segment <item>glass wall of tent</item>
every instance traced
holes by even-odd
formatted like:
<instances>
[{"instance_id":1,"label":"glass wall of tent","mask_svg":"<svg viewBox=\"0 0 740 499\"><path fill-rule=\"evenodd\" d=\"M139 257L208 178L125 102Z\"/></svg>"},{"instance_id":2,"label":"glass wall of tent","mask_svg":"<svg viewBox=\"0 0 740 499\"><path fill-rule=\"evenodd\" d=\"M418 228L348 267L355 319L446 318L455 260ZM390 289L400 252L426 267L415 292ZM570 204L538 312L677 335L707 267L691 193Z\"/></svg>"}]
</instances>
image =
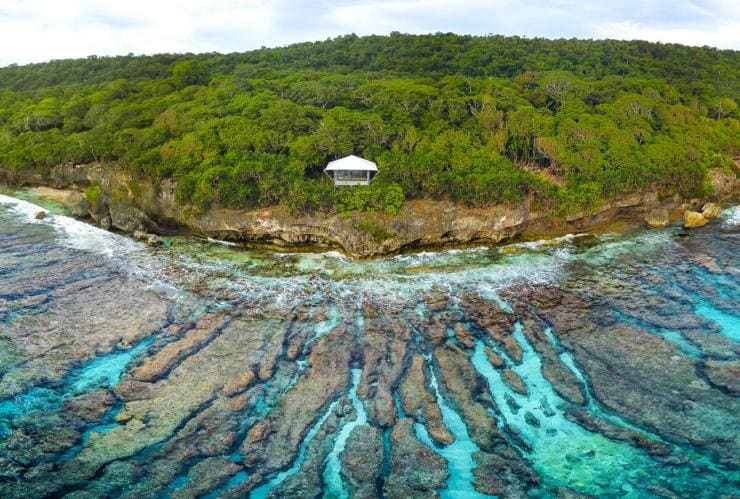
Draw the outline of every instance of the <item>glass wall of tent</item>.
<instances>
[{"instance_id":1,"label":"glass wall of tent","mask_svg":"<svg viewBox=\"0 0 740 499\"><path fill-rule=\"evenodd\" d=\"M374 174L375 173L368 170L336 170L332 172L335 183L335 185L368 185Z\"/></svg>"}]
</instances>

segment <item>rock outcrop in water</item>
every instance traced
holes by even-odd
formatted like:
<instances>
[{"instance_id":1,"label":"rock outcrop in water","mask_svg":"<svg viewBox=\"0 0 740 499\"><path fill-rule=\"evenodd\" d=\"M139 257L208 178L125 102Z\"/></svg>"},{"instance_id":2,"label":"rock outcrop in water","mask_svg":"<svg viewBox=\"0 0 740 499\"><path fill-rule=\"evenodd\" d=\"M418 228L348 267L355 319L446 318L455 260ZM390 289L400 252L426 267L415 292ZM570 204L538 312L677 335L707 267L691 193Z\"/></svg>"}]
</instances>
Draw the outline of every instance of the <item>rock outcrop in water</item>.
<instances>
[{"instance_id":1,"label":"rock outcrop in water","mask_svg":"<svg viewBox=\"0 0 740 499\"><path fill-rule=\"evenodd\" d=\"M695 211L685 210L683 217L683 226L686 228L694 228L701 227L707 224L710 220L703 215L703 214Z\"/></svg>"},{"instance_id":2,"label":"rock outcrop in water","mask_svg":"<svg viewBox=\"0 0 740 499\"><path fill-rule=\"evenodd\" d=\"M721 212L721 206L717 203L710 202L705 204L702 208L702 216L709 220L717 218Z\"/></svg>"},{"instance_id":3,"label":"rock outcrop in water","mask_svg":"<svg viewBox=\"0 0 740 499\"><path fill-rule=\"evenodd\" d=\"M144 242L150 246L159 246L162 244L162 240L158 235L145 232L137 229L133 231L133 237L138 240Z\"/></svg>"},{"instance_id":4,"label":"rock outcrop in water","mask_svg":"<svg viewBox=\"0 0 740 499\"><path fill-rule=\"evenodd\" d=\"M167 181L155 186L127 177L117 169L98 164L58 166L43 174L0 170L0 179L13 185L41 185L72 190L65 203L75 216L92 218L100 227L128 232L173 233L185 232L232 242L286 248L338 248L355 257L369 257L421 248L496 243L516 237L538 237L544 234L562 234L606 226L617 221L644 222L651 227L662 227L679 218L684 210L700 209L704 201L697 199L688 200L675 196L663 201L657 193L640 193L614 200L593 213L580 213L561 218L536 209L529 200L516 204L477 208L468 208L447 202L407 201L398 216L365 214L344 218L336 214L293 215L280 206L252 211L214 208L199 214L175 202L174 183ZM740 185L734 173L715 168L710 174L714 191L711 199L718 200L738 192ZM99 187L101 194L91 201L78 191L91 186ZM684 223L694 227L702 223L704 215L698 212ZM713 208L706 212L709 219L715 212ZM379 228L377 234L367 226Z\"/></svg>"},{"instance_id":5,"label":"rock outcrop in water","mask_svg":"<svg viewBox=\"0 0 740 499\"><path fill-rule=\"evenodd\" d=\"M701 227L709 223L709 221L718 217L721 211L721 207L718 203L708 202L702 206L701 212L686 210L683 216L683 224L685 228L694 228Z\"/></svg>"}]
</instances>

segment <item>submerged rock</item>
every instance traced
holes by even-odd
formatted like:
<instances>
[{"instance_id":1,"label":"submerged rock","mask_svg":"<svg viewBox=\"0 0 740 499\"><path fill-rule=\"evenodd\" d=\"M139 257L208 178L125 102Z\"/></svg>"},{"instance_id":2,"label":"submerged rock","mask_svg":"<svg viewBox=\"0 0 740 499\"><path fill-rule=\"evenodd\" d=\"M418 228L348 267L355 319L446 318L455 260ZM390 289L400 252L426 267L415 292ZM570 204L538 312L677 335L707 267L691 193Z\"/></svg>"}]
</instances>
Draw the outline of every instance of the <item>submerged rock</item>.
<instances>
[{"instance_id":1,"label":"submerged rock","mask_svg":"<svg viewBox=\"0 0 740 499\"><path fill-rule=\"evenodd\" d=\"M703 369L708 380L715 386L726 392L736 396L740 395L740 361L727 361L707 360L704 364Z\"/></svg>"},{"instance_id":2,"label":"submerged rock","mask_svg":"<svg viewBox=\"0 0 740 499\"><path fill-rule=\"evenodd\" d=\"M476 321L477 325L489 334L492 339L505 350L506 354L510 356L515 362L521 362L522 350L519 344L511 337L516 319L514 315L502 310L499 304L484 300L479 297L469 295L464 298L463 303L465 312Z\"/></svg>"},{"instance_id":3,"label":"submerged rock","mask_svg":"<svg viewBox=\"0 0 740 499\"><path fill-rule=\"evenodd\" d=\"M592 431L601 433L613 439L629 442L637 447L643 448L652 455L657 456L667 456L671 454L672 450L670 446L662 442L650 438L632 429L618 426L596 416L581 408L571 407L566 412L566 416L571 420Z\"/></svg>"},{"instance_id":4,"label":"submerged rock","mask_svg":"<svg viewBox=\"0 0 740 499\"><path fill-rule=\"evenodd\" d=\"M142 400L150 398L155 387L153 383L135 380L124 380L114 388L115 393L124 400L129 401L138 400Z\"/></svg>"},{"instance_id":5,"label":"submerged rock","mask_svg":"<svg viewBox=\"0 0 740 499\"><path fill-rule=\"evenodd\" d=\"M223 389L224 394L231 396L243 391L247 389L254 381L256 377L251 369L246 371L240 375L234 378L225 385Z\"/></svg>"},{"instance_id":6,"label":"submerged rock","mask_svg":"<svg viewBox=\"0 0 740 499\"><path fill-rule=\"evenodd\" d=\"M64 400L61 410L61 414L66 418L75 418L85 422L92 422L101 419L111 408L115 403L116 400L113 394L107 390L97 390L91 392L68 398Z\"/></svg>"},{"instance_id":7,"label":"submerged rock","mask_svg":"<svg viewBox=\"0 0 740 499\"><path fill-rule=\"evenodd\" d=\"M321 427L315 437L308 445L304 460L298 469L292 474L288 476L280 483L275 485L269 492L268 497L275 498L294 497L292 498L312 497L316 498L321 497L327 486L324 482L324 470L328 455L332 450L333 444L340 427L340 420L334 415L330 415Z\"/></svg>"},{"instance_id":8,"label":"submerged rock","mask_svg":"<svg viewBox=\"0 0 740 499\"><path fill-rule=\"evenodd\" d=\"M228 479L240 471L241 467L228 459L219 456L204 459L193 466L187 474L187 481L186 485L175 490L168 496L173 499L180 499L201 497L210 491L225 483Z\"/></svg>"},{"instance_id":9,"label":"submerged rock","mask_svg":"<svg viewBox=\"0 0 740 499\"><path fill-rule=\"evenodd\" d=\"M456 407L461 416L468 426L468 431L472 440L483 450L491 450L504 443L505 439L498 429L496 420L487 409L494 406L485 383L471 363L468 353L455 347L448 348L438 348L435 353L439 368L437 372L441 390L449 395L450 404Z\"/></svg>"},{"instance_id":10,"label":"submerged rock","mask_svg":"<svg viewBox=\"0 0 740 499\"><path fill-rule=\"evenodd\" d=\"M566 400L579 405L585 404L586 400L581 382L569 367L565 365L560 357L559 353L551 343L550 339L545 332L545 326L541 324L541 321L531 316L527 313L522 320L523 331L541 357L542 361L542 375L552 384L554 391ZM550 330L550 336L557 339L557 332Z\"/></svg>"},{"instance_id":11,"label":"submerged rock","mask_svg":"<svg viewBox=\"0 0 740 499\"><path fill-rule=\"evenodd\" d=\"M523 395L527 395L527 388L524 382L520 376L514 371L508 368L502 369L502 375L505 382L510 387L516 392Z\"/></svg>"},{"instance_id":12,"label":"submerged rock","mask_svg":"<svg viewBox=\"0 0 740 499\"><path fill-rule=\"evenodd\" d=\"M527 424L534 427L540 427L541 425L540 421L531 413L527 411L524 415L524 418Z\"/></svg>"},{"instance_id":13,"label":"submerged rock","mask_svg":"<svg viewBox=\"0 0 740 499\"><path fill-rule=\"evenodd\" d=\"M645 428L657 429L666 440L687 442L699 448L710 448L717 453L720 462L736 465L740 446L740 437L726 433L730 426L739 424L740 402L698 378L694 358L683 355L675 344L645 329L619 322L608 325L599 324L599 317L605 312L598 307L563 307L550 301L547 306L539 309L538 314L546 319L561 333L559 337L564 346L573 352L574 358L592 388L595 399L608 409ZM571 301L569 292L558 291L562 296L559 302L566 304ZM634 303L634 290L630 287L629 302ZM627 293L622 282L617 293ZM683 312L688 317L693 317L693 309ZM688 404L684 401L702 401Z\"/></svg>"},{"instance_id":14,"label":"submerged rock","mask_svg":"<svg viewBox=\"0 0 740 499\"><path fill-rule=\"evenodd\" d=\"M492 350L486 346L485 349L486 354L489 361L493 366L497 368L501 368L505 366L505 364L502 358Z\"/></svg>"},{"instance_id":15,"label":"submerged rock","mask_svg":"<svg viewBox=\"0 0 740 499\"><path fill-rule=\"evenodd\" d=\"M436 402L436 398L429 390L424 374L424 358L417 354L413 357L405 379L399 389L404 411L419 422L425 423L432 439L439 444L448 445L454 441L454 437L444 425L440 409Z\"/></svg>"},{"instance_id":16,"label":"submerged rock","mask_svg":"<svg viewBox=\"0 0 740 499\"><path fill-rule=\"evenodd\" d=\"M49 456L58 455L74 445L80 440L81 434L72 428L66 427L55 428L51 427L40 427L27 426L16 430L5 440L4 447L12 453L14 461L26 466L42 463Z\"/></svg>"},{"instance_id":17,"label":"submerged rock","mask_svg":"<svg viewBox=\"0 0 740 499\"><path fill-rule=\"evenodd\" d=\"M211 340L217 336L221 329L226 324L226 320L218 314L203 316L196 327L187 332L183 338L167 345L156 354L148 358L138 367L132 371L131 376L134 380L147 382L155 380L177 366L179 360L207 344Z\"/></svg>"},{"instance_id":18,"label":"submerged rock","mask_svg":"<svg viewBox=\"0 0 740 499\"><path fill-rule=\"evenodd\" d=\"M510 448L503 448L494 453L479 452L474 455L477 466L472 470L475 477L474 487L480 492L489 495L501 497L527 497L527 492L539 486L540 480L536 473Z\"/></svg>"},{"instance_id":19,"label":"submerged rock","mask_svg":"<svg viewBox=\"0 0 740 499\"><path fill-rule=\"evenodd\" d=\"M442 489L449 475L445 460L431 449L419 441L414 434L413 426L413 420L406 418L397 421L391 434L391 448L390 471L385 481L383 491L387 497L406 497L410 498L439 497L438 489Z\"/></svg>"},{"instance_id":20,"label":"submerged rock","mask_svg":"<svg viewBox=\"0 0 740 499\"><path fill-rule=\"evenodd\" d=\"M310 356L310 366L281 400L280 404L272 411L265 421L258 423L260 430L250 430L250 437L242 444L240 451L247 463L261 463L260 470L264 473L284 468L295 458L302 440L313 423L319 419L322 410L326 411L341 390L349 386L349 363L353 336L346 334L345 328L339 327L319 339L314 346Z\"/></svg>"},{"instance_id":21,"label":"submerged rock","mask_svg":"<svg viewBox=\"0 0 740 499\"><path fill-rule=\"evenodd\" d=\"M353 430L349 437L344 451L341 456L341 474L348 486L351 497L360 499L364 498L368 499L378 497L379 493L378 486L383 464L383 450L382 433L378 428L367 426L359 426Z\"/></svg>"},{"instance_id":22,"label":"submerged rock","mask_svg":"<svg viewBox=\"0 0 740 499\"><path fill-rule=\"evenodd\" d=\"M364 367L360 384L358 390L358 394L367 407L368 419L384 428L392 426L397 415L392 394L392 389L398 382L404 367L404 360L411 336L411 331L402 321L390 320L385 320L385 314L381 314L379 310L366 306L364 310L364 330L361 341L364 358Z\"/></svg>"},{"instance_id":23,"label":"submerged rock","mask_svg":"<svg viewBox=\"0 0 740 499\"><path fill-rule=\"evenodd\" d=\"M475 340L473 336L470 332L467 327L461 323L456 323L454 327L455 337L461 345L468 349L473 348L475 344Z\"/></svg>"}]
</instances>

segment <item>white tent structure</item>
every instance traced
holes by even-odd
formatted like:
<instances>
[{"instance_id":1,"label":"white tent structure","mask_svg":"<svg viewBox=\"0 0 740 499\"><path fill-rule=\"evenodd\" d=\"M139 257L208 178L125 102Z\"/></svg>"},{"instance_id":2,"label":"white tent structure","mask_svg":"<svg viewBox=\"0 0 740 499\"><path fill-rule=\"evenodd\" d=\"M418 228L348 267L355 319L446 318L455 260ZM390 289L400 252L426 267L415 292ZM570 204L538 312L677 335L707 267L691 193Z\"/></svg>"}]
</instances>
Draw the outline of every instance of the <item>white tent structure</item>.
<instances>
[{"instance_id":1,"label":"white tent structure","mask_svg":"<svg viewBox=\"0 0 740 499\"><path fill-rule=\"evenodd\" d=\"M378 169L376 163L353 155L350 155L343 158L329 162L324 171L328 175L333 178L335 186L342 186L369 185L373 178L377 175Z\"/></svg>"}]
</instances>

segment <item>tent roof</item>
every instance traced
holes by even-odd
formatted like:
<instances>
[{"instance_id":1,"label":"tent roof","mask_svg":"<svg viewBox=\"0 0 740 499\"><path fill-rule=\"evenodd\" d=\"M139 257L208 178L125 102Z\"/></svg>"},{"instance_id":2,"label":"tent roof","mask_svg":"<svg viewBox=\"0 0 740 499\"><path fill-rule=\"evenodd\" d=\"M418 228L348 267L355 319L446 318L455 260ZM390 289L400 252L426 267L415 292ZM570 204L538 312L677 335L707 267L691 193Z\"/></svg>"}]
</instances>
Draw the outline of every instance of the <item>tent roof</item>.
<instances>
[{"instance_id":1,"label":"tent roof","mask_svg":"<svg viewBox=\"0 0 740 499\"><path fill-rule=\"evenodd\" d=\"M353 155L350 155L343 158L329 162L324 171L346 170L363 171L378 171L376 163Z\"/></svg>"}]
</instances>

